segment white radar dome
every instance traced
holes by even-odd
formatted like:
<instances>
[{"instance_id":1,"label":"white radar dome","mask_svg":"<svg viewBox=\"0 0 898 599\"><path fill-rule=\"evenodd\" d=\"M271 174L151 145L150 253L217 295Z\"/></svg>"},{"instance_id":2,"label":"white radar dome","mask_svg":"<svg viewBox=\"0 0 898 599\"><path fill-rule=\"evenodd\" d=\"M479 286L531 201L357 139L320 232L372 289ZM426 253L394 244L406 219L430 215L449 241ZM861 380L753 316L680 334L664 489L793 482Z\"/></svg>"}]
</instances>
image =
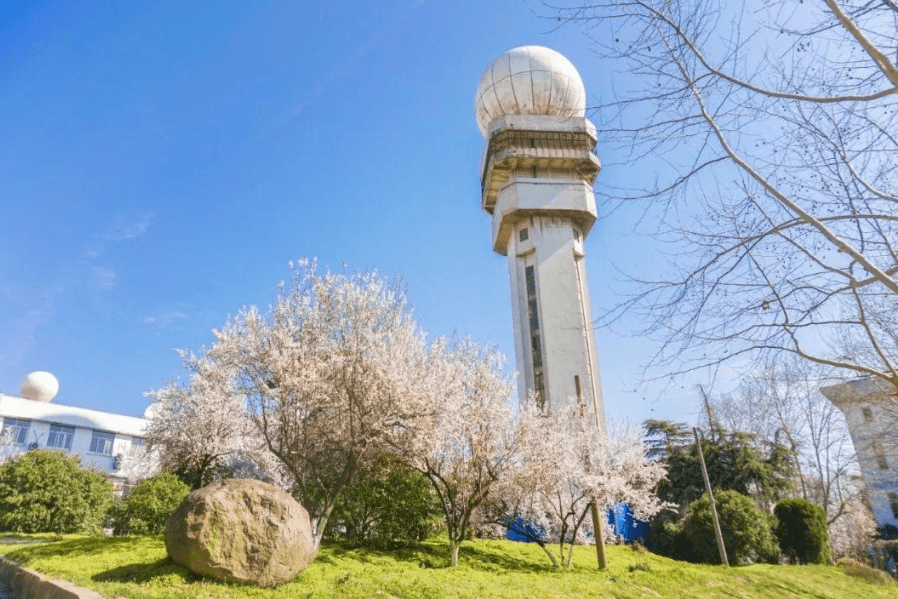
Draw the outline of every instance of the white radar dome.
<instances>
[{"instance_id":1,"label":"white radar dome","mask_svg":"<svg viewBox=\"0 0 898 599\"><path fill-rule=\"evenodd\" d=\"M481 133L485 136L491 122L505 115L531 115L577 117L585 117L586 99L585 90L581 77L571 62L557 51L541 46L521 46L508 51L497 58L484 72L477 88L475 100L475 113Z\"/></svg>"},{"instance_id":2,"label":"white radar dome","mask_svg":"<svg viewBox=\"0 0 898 599\"><path fill-rule=\"evenodd\" d=\"M143 415L145 419L149 420L153 420L157 414L160 408L159 404L157 402L153 402L145 409Z\"/></svg>"},{"instance_id":3,"label":"white radar dome","mask_svg":"<svg viewBox=\"0 0 898 599\"><path fill-rule=\"evenodd\" d=\"M58 381L54 375L45 371L36 371L27 375L20 385L20 393L23 398L35 401L44 402L48 402L55 397L59 389L59 385Z\"/></svg>"}]
</instances>

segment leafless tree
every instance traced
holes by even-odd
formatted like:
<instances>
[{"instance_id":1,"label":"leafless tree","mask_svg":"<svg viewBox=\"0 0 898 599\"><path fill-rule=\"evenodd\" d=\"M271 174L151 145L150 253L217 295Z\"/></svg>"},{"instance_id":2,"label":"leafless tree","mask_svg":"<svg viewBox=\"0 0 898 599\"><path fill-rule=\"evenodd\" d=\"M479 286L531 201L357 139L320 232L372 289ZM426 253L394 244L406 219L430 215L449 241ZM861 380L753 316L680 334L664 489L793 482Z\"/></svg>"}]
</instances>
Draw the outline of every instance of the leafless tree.
<instances>
[{"instance_id":1,"label":"leafless tree","mask_svg":"<svg viewBox=\"0 0 898 599\"><path fill-rule=\"evenodd\" d=\"M636 181L646 182L645 169L655 167L654 182L643 187L602 191L610 202L646 201L647 215L659 219L658 237L670 244L671 270L665 276L634 278L638 288L602 321L607 324L634 310L649 323L644 332L661 339L661 348L652 363L683 372L739 356L756 359L786 352L820 365L880 379L898 389L898 81L898 4L893 0L822 0L818 2L693 0L576 0L552 9L563 25L580 25L591 35L605 71L622 73L607 86L611 96L597 108L606 153L623 152L639 171Z\"/></svg>"},{"instance_id":2,"label":"leafless tree","mask_svg":"<svg viewBox=\"0 0 898 599\"><path fill-rule=\"evenodd\" d=\"M712 400L715 415L724 427L754 433L758 438L776 441L790 448L795 458L793 468L798 479L796 489L803 498L824 507L831 531L842 531L841 520L858 521L866 516L855 512L865 511L855 449L843 416L839 409L819 393L820 385L825 382L820 369L802 360L793 359L778 366L757 371L746 379L734 393Z\"/></svg>"}]
</instances>

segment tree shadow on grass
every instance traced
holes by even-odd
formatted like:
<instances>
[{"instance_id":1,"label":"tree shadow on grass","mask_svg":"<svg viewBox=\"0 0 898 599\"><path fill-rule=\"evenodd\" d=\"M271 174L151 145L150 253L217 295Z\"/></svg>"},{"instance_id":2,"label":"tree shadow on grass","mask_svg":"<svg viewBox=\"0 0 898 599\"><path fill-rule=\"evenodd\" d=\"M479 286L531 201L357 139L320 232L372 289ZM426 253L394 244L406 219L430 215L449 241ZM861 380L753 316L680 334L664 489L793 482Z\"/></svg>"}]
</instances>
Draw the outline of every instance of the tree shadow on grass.
<instances>
[{"instance_id":1,"label":"tree shadow on grass","mask_svg":"<svg viewBox=\"0 0 898 599\"><path fill-rule=\"evenodd\" d=\"M384 560L409 563L422 568L441 568L449 565L447 548L427 543L425 544L417 544L399 545L388 548L363 547L334 544L329 546L329 555L318 555L314 560L336 565L336 560L330 557L348 559L367 564L383 563Z\"/></svg>"},{"instance_id":2,"label":"tree shadow on grass","mask_svg":"<svg viewBox=\"0 0 898 599\"><path fill-rule=\"evenodd\" d=\"M89 557L105 553L111 550L127 551L144 542L142 538L132 537L87 537L67 540L42 543L21 548L6 554L8 558L21 564L26 565L31 561L36 559L59 556L65 556L73 558Z\"/></svg>"},{"instance_id":3,"label":"tree shadow on grass","mask_svg":"<svg viewBox=\"0 0 898 599\"><path fill-rule=\"evenodd\" d=\"M372 564L388 559L415 565L422 568L431 568L438 569L450 567L448 543L425 542L420 544L413 544L393 547L389 549L377 549L362 547L350 547L337 544L329 546L329 554L337 558L343 557L357 561ZM502 551L484 551L482 546L463 543L459 552L459 563L472 569L491 572L509 570L534 573L549 572L554 570L548 562L544 563L536 562L531 559L509 555ZM320 555L314 559L330 564L337 563L330 556Z\"/></svg>"},{"instance_id":4,"label":"tree shadow on grass","mask_svg":"<svg viewBox=\"0 0 898 599\"><path fill-rule=\"evenodd\" d=\"M556 571L547 561L545 563L535 562L531 559L513 556L501 551L484 551L482 546L463 545L459 548L459 563L476 570L492 572L505 571L512 571L530 573L542 573Z\"/></svg>"},{"instance_id":5,"label":"tree shadow on grass","mask_svg":"<svg viewBox=\"0 0 898 599\"><path fill-rule=\"evenodd\" d=\"M166 557L153 562L139 562L121 566L93 575L91 579L97 582L140 583L147 583L162 577L173 577L186 582L193 582L201 578L185 568L176 564L170 558Z\"/></svg>"}]
</instances>

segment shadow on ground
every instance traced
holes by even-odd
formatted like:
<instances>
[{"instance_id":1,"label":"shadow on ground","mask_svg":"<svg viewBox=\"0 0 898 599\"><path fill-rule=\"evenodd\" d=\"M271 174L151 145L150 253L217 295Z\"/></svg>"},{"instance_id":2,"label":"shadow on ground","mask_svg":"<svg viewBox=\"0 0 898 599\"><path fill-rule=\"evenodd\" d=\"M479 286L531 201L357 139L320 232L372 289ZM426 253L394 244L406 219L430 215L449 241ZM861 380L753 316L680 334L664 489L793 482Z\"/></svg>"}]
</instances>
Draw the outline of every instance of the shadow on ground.
<instances>
[{"instance_id":1,"label":"shadow on ground","mask_svg":"<svg viewBox=\"0 0 898 599\"><path fill-rule=\"evenodd\" d=\"M122 550L129 550L142 541L138 538L130 537L109 538L105 537L87 537L84 538L42 542L9 552L5 555L10 559L26 566L31 560L62 555L76 558L81 557L89 557L107 552L111 548L118 548Z\"/></svg>"},{"instance_id":2,"label":"shadow on ground","mask_svg":"<svg viewBox=\"0 0 898 599\"><path fill-rule=\"evenodd\" d=\"M154 562L139 562L117 567L94 575L90 578L97 582L147 583L161 577L167 577L173 575L185 581L194 581L199 578L166 557Z\"/></svg>"},{"instance_id":3,"label":"shadow on ground","mask_svg":"<svg viewBox=\"0 0 898 599\"><path fill-rule=\"evenodd\" d=\"M390 548L389 550L380 550L361 547L348 547L337 544L329 545L327 554L318 553L314 561L335 565L338 559L345 558L369 564L375 564L385 559L411 563L423 568L448 568L450 564L448 545L436 543L422 543ZM536 563L530 559L519 558L499 551L493 552L485 552L478 546L467 545L463 543L459 552L459 563L476 570L489 571L498 571L510 569L526 572L544 572L553 570L549 564Z\"/></svg>"}]
</instances>

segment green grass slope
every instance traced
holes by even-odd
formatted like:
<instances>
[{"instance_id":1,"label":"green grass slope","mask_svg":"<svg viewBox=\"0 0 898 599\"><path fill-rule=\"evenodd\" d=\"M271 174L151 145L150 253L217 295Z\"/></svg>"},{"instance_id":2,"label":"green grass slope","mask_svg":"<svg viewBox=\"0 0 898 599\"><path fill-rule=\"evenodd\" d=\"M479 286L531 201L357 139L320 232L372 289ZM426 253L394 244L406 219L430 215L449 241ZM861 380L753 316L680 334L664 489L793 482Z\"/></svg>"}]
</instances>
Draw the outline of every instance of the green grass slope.
<instances>
[{"instance_id":1,"label":"green grass slope","mask_svg":"<svg viewBox=\"0 0 898 599\"><path fill-rule=\"evenodd\" d=\"M16 543L0 544L0 553L50 576L68 580L111 597L140 599L345 598L470 598L559 599L597 597L620 598L667 597L698 599L724 597L785 599L792 598L898 598L898 584L876 584L861 577L847 575L840 566L782 566L760 565L732 568L686 564L624 547L608 548L609 569L597 571L593 547L577 547L573 568L562 571L552 570L537 547L503 541L474 541L463 544L457 569L448 567L446 542L435 540L414 548L385 552L324 546L311 566L292 582L270 589L258 589L198 578L168 560L160 537L89 538L68 536L59 542L45 536L30 544Z\"/></svg>"}]
</instances>

